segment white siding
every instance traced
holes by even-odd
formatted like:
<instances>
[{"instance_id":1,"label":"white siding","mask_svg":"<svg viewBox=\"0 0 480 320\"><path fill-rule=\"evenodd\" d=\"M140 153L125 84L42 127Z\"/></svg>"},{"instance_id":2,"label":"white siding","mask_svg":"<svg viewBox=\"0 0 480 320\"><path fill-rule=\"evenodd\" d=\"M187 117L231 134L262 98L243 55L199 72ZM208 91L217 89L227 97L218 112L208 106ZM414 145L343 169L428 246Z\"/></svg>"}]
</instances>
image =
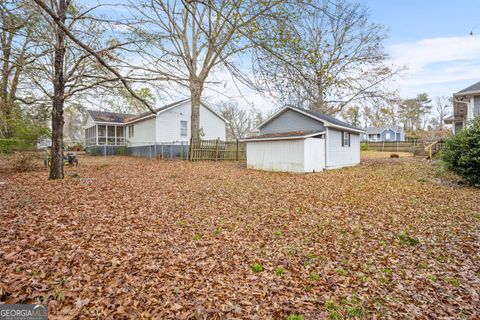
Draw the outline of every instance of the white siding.
<instances>
[{"instance_id":1,"label":"white siding","mask_svg":"<svg viewBox=\"0 0 480 320\"><path fill-rule=\"evenodd\" d=\"M348 166L352 166L360 163L360 137L358 133L350 133L350 147L342 147L342 131L330 128L327 128L327 162L326 169L333 169Z\"/></svg>"},{"instance_id":2,"label":"white siding","mask_svg":"<svg viewBox=\"0 0 480 320\"><path fill-rule=\"evenodd\" d=\"M189 142L191 135L191 104L189 100L180 105L163 112L160 112L157 116L157 123L156 132L157 142L163 142L167 143L176 142ZM226 128L225 122L215 114L202 105L200 108L200 126L205 134L201 139L218 139L225 140ZM187 136L182 138L181 134L181 121L187 121Z\"/></svg>"},{"instance_id":3,"label":"white siding","mask_svg":"<svg viewBox=\"0 0 480 320\"><path fill-rule=\"evenodd\" d=\"M85 128L89 128L95 125L95 121L94 123L93 119L89 113L87 113L87 119L85 124Z\"/></svg>"},{"instance_id":4,"label":"white siding","mask_svg":"<svg viewBox=\"0 0 480 320\"><path fill-rule=\"evenodd\" d=\"M247 168L273 171L296 172L304 172L304 139L300 139L298 140L284 140L247 142Z\"/></svg>"},{"instance_id":5,"label":"white siding","mask_svg":"<svg viewBox=\"0 0 480 320\"><path fill-rule=\"evenodd\" d=\"M317 172L322 171L325 167L325 139L313 138L308 138L304 140L304 172Z\"/></svg>"},{"instance_id":6,"label":"white siding","mask_svg":"<svg viewBox=\"0 0 480 320\"><path fill-rule=\"evenodd\" d=\"M142 146L151 144L155 143L155 129L156 123L155 118L148 119L137 122L130 124L125 125L124 129L126 138L129 146ZM128 129L129 125L134 125L134 137L130 138L128 135Z\"/></svg>"},{"instance_id":7,"label":"white siding","mask_svg":"<svg viewBox=\"0 0 480 320\"><path fill-rule=\"evenodd\" d=\"M188 100L180 105L163 112L158 113L157 118L157 130L156 132L157 142L162 143L181 142L188 142L190 138L190 128L191 124L190 120L191 110L191 105ZM180 133L181 129L180 121L187 121L187 137L181 137Z\"/></svg>"},{"instance_id":8,"label":"white siding","mask_svg":"<svg viewBox=\"0 0 480 320\"><path fill-rule=\"evenodd\" d=\"M204 135L201 139L215 139L226 140L226 122L208 109L201 105L200 112L200 128L203 129Z\"/></svg>"}]
</instances>

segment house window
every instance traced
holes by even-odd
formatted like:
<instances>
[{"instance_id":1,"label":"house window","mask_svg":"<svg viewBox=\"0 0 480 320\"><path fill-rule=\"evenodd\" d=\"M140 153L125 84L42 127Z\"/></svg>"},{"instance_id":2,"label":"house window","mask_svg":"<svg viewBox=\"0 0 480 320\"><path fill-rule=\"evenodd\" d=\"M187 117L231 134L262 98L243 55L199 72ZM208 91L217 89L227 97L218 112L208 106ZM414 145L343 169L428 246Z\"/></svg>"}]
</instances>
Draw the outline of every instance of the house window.
<instances>
[{"instance_id":1,"label":"house window","mask_svg":"<svg viewBox=\"0 0 480 320\"><path fill-rule=\"evenodd\" d=\"M128 136L129 138L133 138L134 136L134 125L129 125L128 128Z\"/></svg>"},{"instance_id":2,"label":"house window","mask_svg":"<svg viewBox=\"0 0 480 320\"><path fill-rule=\"evenodd\" d=\"M182 121L184 120L180 121L180 136L183 137L187 137L188 127L188 121Z\"/></svg>"},{"instance_id":3,"label":"house window","mask_svg":"<svg viewBox=\"0 0 480 320\"><path fill-rule=\"evenodd\" d=\"M391 137L389 132L387 132L386 135L386 140L389 141L390 141Z\"/></svg>"},{"instance_id":4,"label":"house window","mask_svg":"<svg viewBox=\"0 0 480 320\"><path fill-rule=\"evenodd\" d=\"M342 131L342 146L345 147L350 147L350 132Z\"/></svg>"}]
</instances>

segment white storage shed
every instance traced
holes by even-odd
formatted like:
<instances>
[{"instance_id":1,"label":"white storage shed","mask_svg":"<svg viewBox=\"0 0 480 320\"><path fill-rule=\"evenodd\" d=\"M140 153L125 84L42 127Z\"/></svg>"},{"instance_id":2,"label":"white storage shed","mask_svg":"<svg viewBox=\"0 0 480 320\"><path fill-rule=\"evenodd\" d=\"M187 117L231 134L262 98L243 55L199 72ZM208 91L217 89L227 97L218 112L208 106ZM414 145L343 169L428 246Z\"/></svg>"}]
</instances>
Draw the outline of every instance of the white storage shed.
<instances>
[{"instance_id":1,"label":"white storage shed","mask_svg":"<svg viewBox=\"0 0 480 320\"><path fill-rule=\"evenodd\" d=\"M360 134L363 130L335 118L307 110L293 107L285 107L264 122L258 127L259 135L244 139L247 147L247 167L253 169L302 173L311 172L318 172L324 170L356 165L360 163Z\"/></svg>"}]
</instances>

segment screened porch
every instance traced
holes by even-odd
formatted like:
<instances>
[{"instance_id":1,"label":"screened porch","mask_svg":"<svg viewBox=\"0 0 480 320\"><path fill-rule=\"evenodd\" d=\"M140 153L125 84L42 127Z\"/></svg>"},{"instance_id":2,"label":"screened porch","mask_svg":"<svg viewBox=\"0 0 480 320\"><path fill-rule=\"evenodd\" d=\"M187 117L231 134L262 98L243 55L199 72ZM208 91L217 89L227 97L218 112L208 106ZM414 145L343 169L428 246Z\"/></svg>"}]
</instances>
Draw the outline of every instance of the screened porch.
<instances>
[{"instance_id":1,"label":"screened porch","mask_svg":"<svg viewBox=\"0 0 480 320\"><path fill-rule=\"evenodd\" d=\"M97 124L85 129L85 138L86 146L96 146L100 145L115 146L125 146L125 129L123 125L103 125Z\"/></svg>"}]
</instances>

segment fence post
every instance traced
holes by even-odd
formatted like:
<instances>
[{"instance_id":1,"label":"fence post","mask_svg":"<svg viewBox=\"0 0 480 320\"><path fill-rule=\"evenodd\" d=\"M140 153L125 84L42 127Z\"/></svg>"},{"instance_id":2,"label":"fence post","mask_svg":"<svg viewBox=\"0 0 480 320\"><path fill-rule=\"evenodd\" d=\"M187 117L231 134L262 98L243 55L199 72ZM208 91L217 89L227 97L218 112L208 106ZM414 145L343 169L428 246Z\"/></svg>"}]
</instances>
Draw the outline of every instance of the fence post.
<instances>
[{"instance_id":1,"label":"fence post","mask_svg":"<svg viewBox=\"0 0 480 320\"><path fill-rule=\"evenodd\" d=\"M399 152L399 142L397 139L397 152Z\"/></svg>"},{"instance_id":2,"label":"fence post","mask_svg":"<svg viewBox=\"0 0 480 320\"><path fill-rule=\"evenodd\" d=\"M151 156L152 151L151 153L151 151L152 147L151 149L152 146L150 141L149 146L149 157L150 161L152 157Z\"/></svg>"},{"instance_id":3,"label":"fence post","mask_svg":"<svg viewBox=\"0 0 480 320\"><path fill-rule=\"evenodd\" d=\"M239 139L236 139L236 161L239 161Z\"/></svg>"},{"instance_id":4,"label":"fence post","mask_svg":"<svg viewBox=\"0 0 480 320\"><path fill-rule=\"evenodd\" d=\"M385 141L383 141L382 146L382 152L384 152Z\"/></svg>"},{"instance_id":5,"label":"fence post","mask_svg":"<svg viewBox=\"0 0 480 320\"><path fill-rule=\"evenodd\" d=\"M219 139L218 137L216 142L215 157L215 161L218 161L219 143Z\"/></svg>"},{"instance_id":6,"label":"fence post","mask_svg":"<svg viewBox=\"0 0 480 320\"><path fill-rule=\"evenodd\" d=\"M104 155L105 159L107 154L106 153L106 145L104 145Z\"/></svg>"},{"instance_id":7,"label":"fence post","mask_svg":"<svg viewBox=\"0 0 480 320\"><path fill-rule=\"evenodd\" d=\"M157 144L155 141L154 150L154 154L155 160L157 157L157 147L156 149Z\"/></svg>"}]
</instances>

